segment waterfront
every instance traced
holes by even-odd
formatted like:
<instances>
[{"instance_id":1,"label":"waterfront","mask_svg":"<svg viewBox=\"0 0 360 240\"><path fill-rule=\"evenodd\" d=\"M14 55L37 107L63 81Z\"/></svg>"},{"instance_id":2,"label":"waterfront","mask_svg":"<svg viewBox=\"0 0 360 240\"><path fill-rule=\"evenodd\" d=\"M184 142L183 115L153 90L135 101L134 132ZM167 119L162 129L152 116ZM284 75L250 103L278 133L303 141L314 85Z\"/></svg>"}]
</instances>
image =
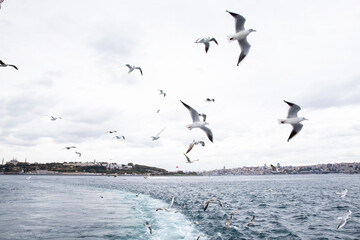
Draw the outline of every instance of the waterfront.
<instances>
[{"instance_id":1,"label":"waterfront","mask_svg":"<svg viewBox=\"0 0 360 240\"><path fill-rule=\"evenodd\" d=\"M194 239L203 233L203 239L320 239L360 239L358 207L360 203L359 175L328 174L330 175L289 175L197 177L124 177L110 178L106 177L46 176L0 176L1 185L0 224L2 239L168 239ZM155 211L157 207L166 208L173 195L175 199L173 209L177 210L183 203L186 207L180 212ZM338 217L343 216L349 209L353 212L350 220L341 230L336 230L338 223ZM223 208L211 203L207 211L203 211L203 202L211 198L222 200ZM237 208L241 208L233 217L228 231L224 225L230 214ZM149 234L144 226L145 221L150 221L154 234ZM343 199L335 193L348 188L348 194ZM247 226L253 214L256 218L253 225ZM191 224L196 221L197 225Z\"/></svg>"}]
</instances>

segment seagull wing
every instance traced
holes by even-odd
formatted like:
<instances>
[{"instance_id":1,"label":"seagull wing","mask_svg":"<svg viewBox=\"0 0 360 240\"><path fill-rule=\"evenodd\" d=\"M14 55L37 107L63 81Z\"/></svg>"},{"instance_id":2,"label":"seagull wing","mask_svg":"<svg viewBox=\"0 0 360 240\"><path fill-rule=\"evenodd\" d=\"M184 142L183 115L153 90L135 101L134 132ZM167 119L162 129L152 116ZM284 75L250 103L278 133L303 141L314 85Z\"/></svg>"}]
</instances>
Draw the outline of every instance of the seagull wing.
<instances>
[{"instance_id":1,"label":"seagull wing","mask_svg":"<svg viewBox=\"0 0 360 240\"><path fill-rule=\"evenodd\" d=\"M157 137L166 129L164 128L155 136Z\"/></svg>"},{"instance_id":2,"label":"seagull wing","mask_svg":"<svg viewBox=\"0 0 360 240\"><path fill-rule=\"evenodd\" d=\"M287 141L288 141L301 131L301 130L303 126L301 123L296 123L298 124L291 124L293 127L293 129Z\"/></svg>"},{"instance_id":3,"label":"seagull wing","mask_svg":"<svg viewBox=\"0 0 360 240\"><path fill-rule=\"evenodd\" d=\"M14 65L7 65L10 66L16 69L17 70L19 69Z\"/></svg>"},{"instance_id":4,"label":"seagull wing","mask_svg":"<svg viewBox=\"0 0 360 240\"><path fill-rule=\"evenodd\" d=\"M289 102L288 102L284 100L284 102L288 104L290 107L288 111L288 115L287 118L290 118L297 117L297 113L301 110L300 106L297 105L293 103Z\"/></svg>"},{"instance_id":5,"label":"seagull wing","mask_svg":"<svg viewBox=\"0 0 360 240\"><path fill-rule=\"evenodd\" d=\"M204 210L205 212L208 207L211 200L208 200L205 204Z\"/></svg>"},{"instance_id":6,"label":"seagull wing","mask_svg":"<svg viewBox=\"0 0 360 240\"><path fill-rule=\"evenodd\" d=\"M186 154L190 152L194 146L195 144L195 142L192 142L189 146L187 152L186 150ZM189 161L188 157L185 155L187 157L188 161Z\"/></svg>"},{"instance_id":7,"label":"seagull wing","mask_svg":"<svg viewBox=\"0 0 360 240\"><path fill-rule=\"evenodd\" d=\"M244 26L246 19L242 16L236 13L235 13L228 11L226 11L230 14L235 18L235 26L236 32L238 32L245 29Z\"/></svg>"},{"instance_id":8,"label":"seagull wing","mask_svg":"<svg viewBox=\"0 0 360 240\"><path fill-rule=\"evenodd\" d=\"M216 39L214 38L212 38L208 41L214 41L218 46L218 43Z\"/></svg>"},{"instance_id":9,"label":"seagull wing","mask_svg":"<svg viewBox=\"0 0 360 240\"><path fill-rule=\"evenodd\" d=\"M183 105L188 109L191 115L193 122L198 122L200 121L198 112L194 109L180 100Z\"/></svg>"},{"instance_id":10,"label":"seagull wing","mask_svg":"<svg viewBox=\"0 0 360 240\"><path fill-rule=\"evenodd\" d=\"M199 128L201 128L204 132L205 131L206 134L211 142L213 142L213 134L211 130L212 129L207 128L209 127L203 126Z\"/></svg>"},{"instance_id":11,"label":"seagull wing","mask_svg":"<svg viewBox=\"0 0 360 240\"><path fill-rule=\"evenodd\" d=\"M241 61L245 58L248 53L250 49L251 45L248 43L247 38L245 38L241 40L238 40L239 46L240 44L241 51L238 61L237 65L239 65Z\"/></svg>"},{"instance_id":12,"label":"seagull wing","mask_svg":"<svg viewBox=\"0 0 360 240\"><path fill-rule=\"evenodd\" d=\"M138 69L141 73L142 76L143 74L142 69L139 67L135 67L135 69Z\"/></svg>"},{"instance_id":13,"label":"seagull wing","mask_svg":"<svg viewBox=\"0 0 360 240\"><path fill-rule=\"evenodd\" d=\"M191 161L189 157L185 154L184 153L185 158L186 156L187 162L191 163Z\"/></svg>"},{"instance_id":14,"label":"seagull wing","mask_svg":"<svg viewBox=\"0 0 360 240\"><path fill-rule=\"evenodd\" d=\"M0 61L0 65L5 65L5 64L1 59Z\"/></svg>"},{"instance_id":15,"label":"seagull wing","mask_svg":"<svg viewBox=\"0 0 360 240\"><path fill-rule=\"evenodd\" d=\"M128 64L124 65L127 66L131 71L132 67L132 66Z\"/></svg>"},{"instance_id":16,"label":"seagull wing","mask_svg":"<svg viewBox=\"0 0 360 240\"><path fill-rule=\"evenodd\" d=\"M205 43L204 41L205 49L206 54L207 53L209 49L210 44L207 40Z\"/></svg>"},{"instance_id":17,"label":"seagull wing","mask_svg":"<svg viewBox=\"0 0 360 240\"><path fill-rule=\"evenodd\" d=\"M168 207L169 210L172 206L174 202L174 197L172 197L172 199Z\"/></svg>"},{"instance_id":18,"label":"seagull wing","mask_svg":"<svg viewBox=\"0 0 360 240\"><path fill-rule=\"evenodd\" d=\"M226 223L226 228L229 229L230 222L232 218L232 215L231 215Z\"/></svg>"}]
</instances>

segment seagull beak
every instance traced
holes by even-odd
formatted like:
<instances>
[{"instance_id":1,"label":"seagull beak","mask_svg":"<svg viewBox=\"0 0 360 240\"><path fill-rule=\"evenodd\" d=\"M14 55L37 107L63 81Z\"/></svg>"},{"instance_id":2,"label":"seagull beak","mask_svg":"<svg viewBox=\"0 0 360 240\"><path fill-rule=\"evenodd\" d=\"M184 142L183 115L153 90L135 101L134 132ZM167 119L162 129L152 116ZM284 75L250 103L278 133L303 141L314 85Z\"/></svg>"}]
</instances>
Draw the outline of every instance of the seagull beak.
<instances>
[{"instance_id":1,"label":"seagull beak","mask_svg":"<svg viewBox=\"0 0 360 240\"><path fill-rule=\"evenodd\" d=\"M255 30L253 30L253 32L258 32Z\"/></svg>"}]
</instances>

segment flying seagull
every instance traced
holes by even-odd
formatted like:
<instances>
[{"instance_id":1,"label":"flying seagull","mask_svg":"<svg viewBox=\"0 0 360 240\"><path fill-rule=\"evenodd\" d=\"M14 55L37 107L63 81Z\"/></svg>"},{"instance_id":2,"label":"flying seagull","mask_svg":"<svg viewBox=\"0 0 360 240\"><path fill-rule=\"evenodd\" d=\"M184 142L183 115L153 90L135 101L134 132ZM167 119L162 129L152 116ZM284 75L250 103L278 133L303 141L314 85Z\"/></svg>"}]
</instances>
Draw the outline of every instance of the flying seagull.
<instances>
[{"instance_id":1,"label":"flying seagull","mask_svg":"<svg viewBox=\"0 0 360 240\"><path fill-rule=\"evenodd\" d=\"M138 69L140 72L142 76L143 74L142 69L140 67L132 66L128 64L124 65L127 66L129 69L128 73L130 73L136 69Z\"/></svg>"},{"instance_id":2,"label":"flying seagull","mask_svg":"<svg viewBox=\"0 0 360 240\"><path fill-rule=\"evenodd\" d=\"M110 131L112 130L105 132L111 134L113 133L117 133L117 131L116 130Z\"/></svg>"},{"instance_id":3,"label":"flying seagull","mask_svg":"<svg viewBox=\"0 0 360 240\"><path fill-rule=\"evenodd\" d=\"M252 224L253 224L254 220L255 220L255 216L253 216L251 220L247 225L248 226Z\"/></svg>"},{"instance_id":4,"label":"flying seagull","mask_svg":"<svg viewBox=\"0 0 360 240\"><path fill-rule=\"evenodd\" d=\"M202 117L203 118L203 122L207 121L206 120L206 114L202 113L199 113L199 117Z\"/></svg>"},{"instance_id":5,"label":"flying seagull","mask_svg":"<svg viewBox=\"0 0 360 240\"><path fill-rule=\"evenodd\" d=\"M336 194L340 195L341 198L344 198L347 194L348 190L346 189L343 190L343 191L339 193L337 192Z\"/></svg>"},{"instance_id":6,"label":"flying seagull","mask_svg":"<svg viewBox=\"0 0 360 240\"><path fill-rule=\"evenodd\" d=\"M122 139L126 140L125 139L125 137L123 136L114 136L113 139L115 138L119 140Z\"/></svg>"},{"instance_id":7,"label":"flying seagull","mask_svg":"<svg viewBox=\"0 0 360 240\"><path fill-rule=\"evenodd\" d=\"M227 222L226 223L226 228L229 229L230 227L230 221L232 220L232 216L236 213L238 213L236 212L240 209L239 208L237 209L233 212L231 213L229 218Z\"/></svg>"},{"instance_id":8,"label":"flying seagull","mask_svg":"<svg viewBox=\"0 0 360 240\"><path fill-rule=\"evenodd\" d=\"M81 153L76 151L74 152L80 156L78 157L81 157Z\"/></svg>"},{"instance_id":9,"label":"flying seagull","mask_svg":"<svg viewBox=\"0 0 360 240\"><path fill-rule=\"evenodd\" d=\"M217 201L222 208L222 204L220 200L216 199L211 199L209 200L205 203L204 211L206 211L206 209L207 209L209 204L211 203L209 202L213 202Z\"/></svg>"},{"instance_id":10,"label":"flying seagull","mask_svg":"<svg viewBox=\"0 0 360 240\"><path fill-rule=\"evenodd\" d=\"M257 31L253 29L249 29L245 30L244 26L246 19L242 16L236 13L235 13L228 11L226 11L230 14L235 18L235 27L236 33L228 36L229 43L230 42L237 40L240 46L241 50L237 65L238 66L241 61L246 57L249 51L251 46L248 42L247 40L247 36L252 32L256 32Z\"/></svg>"},{"instance_id":11,"label":"flying seagull","mask_svg":"<svg viewBox=\"0 0 360 240\"><path fill-rule=\"evenodd\" d=\"M206 98L205 101L208 102L215 102L215 99Z\"/></svg>"},{"instance_id":12,"label":"flying seagull","mask_svg":"<svg viewBox=\"0 0 360 240\"><path fill-rule=\"evenodd\" d=\"M279 172L279 169L273 165L271 163L270 165L272 169L272 171L277 172Z\"/></svg>"},{"instance_id":13,"label":"flying seagull","mask_svg":"<svg viewBox=\"0 0 360 240\"><path fill-rule=\"evenodd\" d=\"M183 153L187 160L187 163L194 163L195 161L199 161L199 159L195 160L190 160L190 158L184 153Z\"/></svg>"},{"instance_id":14,"label":"flying seagull","mask_svg":"<svg viewBox=\"0 0 360 240\"><path fill-rule=\"evenodd\" d=\"M152 230L151 225L150 223L146 221L147 222L143 225L149 229L150 234L152 234Z\"/></svg>"},{"instance_id":15,"label":"flying seagull","mask_svg":"<svg viewBox=\"0 0 360 240\"><path fill-rule=\"evenodd\" d=\"M166 208L165 209L161 208L157 208L156 211L163 210L167 211L171 211L171 208L174 202L174 196L173 196L171 201L170 202L169 206Z\"/></svg>"},{"instance_id":16,"label":"flying seagull","mask_svg":"<svg viewBox=\"0 0 360 240\"><path fill-rule=\"evenodd\" d=\"M203 141L197 141L193 140L192 144L191 142L190 144L187 151L186 150L186 154L190 152L195 145L202 144L200 145L205 146L205 142Z\"/></svg>"},{"instance_id":17,"label":"flying seagull","mask_svg":"<svg viewBox=\"0 0 360 240\"><path fill-rule=\"evenodd\" d=\"M9 66L15 68L17 71L18 69L15 65L9 64L5 64L1 59L0 61L0 67L8 67ZM1 3L0 1L0 5L1 7Z\"/></svg>"},{"instance_id":18,"label":"flying seagull","mask_svg":"<svg viewBox=\"0 0 360 240\"><path fill-rule=\"evenodd\" d=\"M163 90L159 89L158 88L159 94L159 95L163 95L165 98L166 94Z\"/></svg>"},{"instance_id":19,"label":"flying seagull","mask_svg":"<svg viewBox=\"0 0 360 240\"><path fill-rule=\"evenodd\" d=\"M199 128L203 130L206 134L211 142L213 142L213 135L211 129L210 129L204 125L208 125L208 123L200 121L198 112L194 109L180 100L180 101L189 111L192 118L193 122L192 124L186 125L190 131L193 128Z\"/></svg>"},{"instance_id":20,"label":"flying seagull","mask_svg":"<svg viewBox=\"0 0 360 240\"><path fill-rule=\"evenodd\" d=\"M77 148L74 146L67 146L69 147L65 147L64 149L69 150L72 148Z\"/></svg>"},{"instance_id":21,"label":"flying seagull","mask_svg":"<svg viewBox=\"0 0 360 240\"><path fill-rule=\"evenodd\" d=\"M211 40L212 41L216 43L218 46L218 43L215 38L211 38L209 37L207 38L200 38L195 41L195 43L203 43L205 46L205 52L207 53L209 49L210 45Z\"/></svg>"},{"instance_id":22,"label":"flying seagull","mask_svg":"<svg viewBox=\"0 0 360 240\"><path fill-rule=\"evenodd\" d=\"M153 140L157 140L161 137L159 135L166 129L164 128L155 136L151 136L152 140L155 141Z\"/></svg>"},{"instance_id":23,"label":"flying seagull","mask_svg":"<svg viewBox=\"0 0 360 240\"><path fill-rule=\"evenodd\" d=\"M51 116L51 119L49 120L54 121L58 119L63 119L61 117L57 117Z\"/></svg>"},{"instance_id":24,"label":"flying seagull","mask_svg":"<svg viewBox=\"0 0 360 240\"><path fill-rule=\"evenodd\" d=\"M339 217L338 219L342 219L341 220L337 228L338 229L342 228L350 218L351 213L352 213L350 209L347 214L343 217Z\"/></svg>"},{"instance_id":25,"label":"flying seagull","mask_svg":"<svg viewBox=\"0 0 360 240\"><path fill-rule=\"evenodd\" d=\"M298 105L294 104L295 103L288 102L284 100L284 102L288 104L290 107L288 111L288 114L287 119L278 119L279 124L283 124L287 123L292 125L293 129L287 141L290 142L288 141L296 135L296 134L300 132L303 126L300 122L309 119L307 119L303 117L298 117L297 114L301 109Z\"/></svg>"}]
</instances>

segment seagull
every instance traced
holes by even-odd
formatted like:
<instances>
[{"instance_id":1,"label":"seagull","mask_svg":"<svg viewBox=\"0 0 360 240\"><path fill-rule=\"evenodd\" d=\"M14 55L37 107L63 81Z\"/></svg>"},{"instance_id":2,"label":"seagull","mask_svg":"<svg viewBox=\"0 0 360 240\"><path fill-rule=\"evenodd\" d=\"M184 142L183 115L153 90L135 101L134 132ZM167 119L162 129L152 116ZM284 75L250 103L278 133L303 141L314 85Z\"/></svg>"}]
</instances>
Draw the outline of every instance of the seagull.
<instances>
[{"instance_id":1,"label":"seagull","mask_svg":"<svg viewBox=\"0 0 360 240\"><path fill-rule=\"evenodd\" d=\"M341 198L344 198L347 194L348 190L347 189L343 189L345 190L339 193L337 192L336 194L340 195Z\"/></svg>"},{"instance_id":2,"label":"seagull","mask_svg":"<svg viewBox=\"0 0 360 240\"><path fill-rule=\"evenodd\" d=\"M4 1L5 0L0 0L0 8L1 10L1 5Z\"/></svg>"},{"instance_id":3,"label":"seagull","mask_svg":"<svg viewBox=\"0 0 360 240\"><path fill-rule=\"evenodd\" d=\"M230 221L232 220L232 216L239 210L239 208L237 209L233 212L231 213L229 218L227 222L226 223L226 228L229 229L230 227Z\"/></svg>"},{"instance_id":4,"label":"seagull","mask_svg":"<svg viewBox=\"0 0 360 240\"><path fill-rule=\"evenodd\" d=\"M194 163L195 161L199 161L199 159L195 160L190 160L190 158L184 153L183 153L187 160L187 163Z\"/></svg>"},{"instance_id":5,"label":"seagull","mask_svg":"<svg viewBox=\"0 0 360 240\"><path fill-rule=\"evenodd\" d=\"M205 142L203 141L198 141L192 140L194 141L190 144L188 149L186 153L185 154L189 153L195 145L202 144L200 145L205 146Z\"/></svg>"},{"instance_id":6,"label":"seagull","mask_svg":"<svg viewBox=\"0 0 360 240\"><path fill-rule=\"evenodd\" d=\"M131 73L133 70L138 69L140 72L142 76L143 74L142 69L140 67L132 66L128 64L124 65L127 66L129 68L129 72L127 73Z\"/></svg>"},{"instance_id":7,"label":"seagull","mask_svg":"<svg viewBox=\"0 0 360 240\"><path fill-rule=\"evenodd\" d=\"M165 98L166 94L163 90L159 89L158 88L159 94L159 95L163 95Z\"/></svg>"},{"instance_id":8,"label":"seagull","mask_svg":"<svg viewBox=\"0 0 360 240\"><path fill-rule=\"evenodd\" d=\"M114 136L113 139L115 138L119 140L122 139L126 140L125 139L125 137L123 136Z\"/></svg>"},{"instance_id":9,"label":"seagull","mask_svg":"<svg viewBox=\"0 0 360 240\"><path fill-rule=\"evenodd\" d=\"M9 64L5 64L1 59L0 61L0 67L8 67L9 66L15 68L17 71L18 69L15 65ZM0 8L1 6L1 1L0 3Z\"/></svg>"},{"instance_id":10,"label":"seagull","mask_svg":"<svg viewBox=\"0 0 360 240\"><path fill-rule=\"evenodd\" d=\"M175 211L175 213L180 212L184 209L185 205L183 203L180 208L178 209L180 210Z\"/></svg>"},{"instance_id":11,"label":"seagull","mask_svg":"<svg viewBox=\"0 0 360 240\"><path fill-rule=\"evenodd\" d=\"M211 142L213 142L213 135L211 129L210 129L204 125L208 125L208 123L200 121L198 112L194 109L180 100L180 101L189 111L191 115L193 122L192 124L186 125L190 131L193 128L199 128L203 130L206 134Z\"/></svg>"},{"instance_id":12,"label":"seagull","mask_svg":"<svg viewBox=\"0 0 360 240\"><path fill-rule=\"evenodd\" d=\"M146 226L149 230L150 234L152 234L152 230L151 225L150 223L146 221L147 222L143 225Z\"/></svg>"},{"instance_id":13,"label":"seagull","mask_svg":"<svg viewBox=\"0 0 360 240\"><path fill-rule=\"evenodd\" d=\"M163 210L167 211L171 211L171 208L174 202L174 196L173 196L171 201L170 202L169 206L166 208L165 209L161 208L157 208L156 211Z\"/></svg>"},{"instance_id":14,"label":"seagull","mask_svg":"<svg viewBox=\"0 0 360 240\"><path fill-rule=\"evenodd\" d=\"M166 129L164 128L155 136L151 136L152 140L155 141L153 140L157 140L161 137L159 135Z\"/></svg>"},{"instance_id":15,"label":"seagull","mask_svg":"<svg viewBox=\"0 0 360 240\"><path fill-rule=\"evenodd\" d=\"M207 121L206 120L206 114L201 113L197 114L200 115L198 116L203 118L203 122Z\"/></svg>"},{"instance_id":16,"label":"seagull","mask_svg":"<svg viewBox=\"0 0 360 240\"><path fill-rule=\"evenodd\" d=\"M66 147L63 149L70 150L72 148L77 148L74 146L68 146L70 147Z\"/></svg>"},{"instance_id":17,"label":"seagull","mask_svg":"<svg viewBox=\"0 0 360 240\"><path fill-rule=\"evenodd\" d=\"M248 226L252 224L253 224L254 220L255 220L255 216L253 216L251 220L247 225Z\"/></svg>"},{"instance_id":18,"label":"seagull","mask_svg":"<svg viewBox=\"0 0 360 240\"><path fill-rule=\"evenodd\" d=\"M296 134L300 132L303 126L300 122L309 119L307 119L303 117L298 117L297 114L301 109L298 105L294 104L295 103L288 102L284 100L284 102L288 104L290 107L288 111L288 114L287 119L278 119L279 124L283 124L287 123L292 125L293 129L287 141L290 142L288 141L296 135Z\"/></svg>"},{"instance_id":19,"label":"seagull","mask_svg":"<svg viewBox=\"0 0 360 240\"><path fill-rule=\"evenodd\" d=\"M214 99L206 98L205 101L208 102L212 102L210 101L214 102L216 100Z\"/></svg>"},{"instance_id":20,"label":"seagull","mask_svg":"<svg viewBox=\"0 0 360 240\"><path fill-rule=\"evenodd\" d=\"M195 43L203 43L205 46L205 52L207 53L209 49L210 43L212 41L216 43L218 46L218 43L215 38L211 38L210 37L206 38L200 38L195 41Z\"/></svg>"},{"instance_id":21,"label":"seagull","mask_svg":"<svg viewBox=\"0 0 360 240\"><path fill-rule=\"evenodd\" d=\"M279 172L279 169L273 165L271 163L270 165L272 169L272 171L277 172Z\"/></svg>"},{"instance_id":22,"label":"seagull","mask_svg":"<svg viewBox=\"0 0 360 240\"><path fill-rule=\"evenodd\" d=\"M210 202L212 202L217 201L221 207L223 207L221 201L217 199L212 199L208 200L205 204L204 211L206 211L206 209L207 209Z\"/></svg>"},{"instance_id":23,"label":"seagull","mask_svg":"<svg viewBox=\"0 0 360 240\"><path fill-rule=\"evenodd\" d=\"M350 209L347 214L345 214L347 215L343 217L339 217L338 219L342 219L341 220L337 228L338 229L342 228L350 218L351 213L352 213Z\"/></svg>"},{"instance_id":24,"label":"seagull","mask_svg":"<svg viewBox=\"0 0 360 240\"><path fill-rule=\"evenodd\" d=\"M54 121L58 119L63 119L61 117L57 117L51 116L51 119L49 120Z\"/></svg>"},{"instance_id":25,"label":"seagull","mask_svg":"<svg viewBox=\"0 0 360 240\"><path fill-rule=\"evenodd\" d=\"M105 132L111 134L113 133L117 133L117 131L116 130L110 131L112 130Z\"/></svg>"},{"instance_id":26,"label":"seagull","mask_svg":"<svg viewBox=\"0 0 360 240\"><path fill-rule=\"evenodd\" d=\"M81 153L76 151L74 152L80 156L78 157L81 157Z\"/></svg>"},{"instance_id":27,"label":"seagull","mask_svg":"<svg viewBox=\"0 0 360 240\"><path fill-rule=\"evenodd\" d=\"M236 33L228 36L229 43L230 42L237 40L240 46L241 50L241 52L238 61L237 66L239 66L239 64L247 55L249 51L251 46L248 42L247 40L247 36L252 32L256 32L257 31L253 29L249 29L245 30L244 26L246 19L242 16L238 14L228 11L226 11L230 14L235 18L235 27Z\"/></svg>"}]
</instances>

